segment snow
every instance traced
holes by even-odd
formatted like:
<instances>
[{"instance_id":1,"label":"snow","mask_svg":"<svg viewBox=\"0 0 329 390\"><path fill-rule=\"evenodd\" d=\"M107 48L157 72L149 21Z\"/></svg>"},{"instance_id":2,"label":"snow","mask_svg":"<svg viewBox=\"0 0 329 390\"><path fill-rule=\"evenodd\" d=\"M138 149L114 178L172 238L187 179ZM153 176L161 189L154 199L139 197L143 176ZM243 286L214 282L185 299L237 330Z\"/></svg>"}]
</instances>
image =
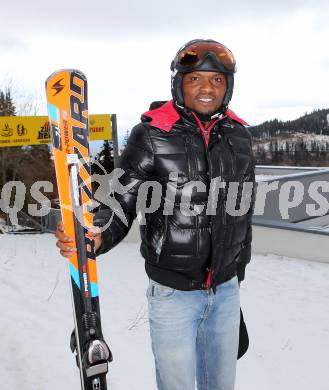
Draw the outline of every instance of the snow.
<instances>
[{"instance_id":1,"label":"snow","mask_svg":"<svg viewBox=\"0 0 329 390\"><path fill-rule=\"evenodd\" d=\"M328 284L329 276L329 265L270 255L254 255L246 271L246 279L241 286L241 302L250 337L250 349L238 363L236 390L294 390L328 390L329 312L328 308L329 294ZM0 260L0 304L1 310L0 331L2 335L0 346L1 362L0 366L1 388L36 390L79 389L78 371L69 348L69 339L73 324L66 260L58 255L53 235L23 235L17 236L2 234L0 238L1 245ZM153 360L150 344L145 293L148 283L138 244L122 243L100 259L98 263L100 284L103 331L114 355L114 362L110 364L109 382L111 390L156 390Z\"/></svg>"}]
</instances>

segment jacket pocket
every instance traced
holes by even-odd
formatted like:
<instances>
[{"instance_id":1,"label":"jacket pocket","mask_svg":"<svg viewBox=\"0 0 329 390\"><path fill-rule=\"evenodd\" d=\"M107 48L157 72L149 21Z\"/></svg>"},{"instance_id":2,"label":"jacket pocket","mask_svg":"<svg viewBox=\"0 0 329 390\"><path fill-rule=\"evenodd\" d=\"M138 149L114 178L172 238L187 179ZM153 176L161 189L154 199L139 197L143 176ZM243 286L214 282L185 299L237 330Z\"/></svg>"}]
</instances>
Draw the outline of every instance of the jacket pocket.
<instances>
[{"instance_id":1,"label":"jacket pocket","mask_svg":"<svg viewBox=\"0 0 329 390\"><path fill-rule=\"evenodd\" d=\"M184 137L185 152L187 157L188 167L188 176L190 180L194 180L196 176L197 172L197 163L195 154L193 150L194 139L193 135L188 135Z\"/></svg>"},{"instance_id":2,"label":"jacket pocket","mask_svg":"<svg viewBox=\"0 0 329 390\"><path fill-rule=\"evenodd\" d=\"M236 155L235 153L232 139L229 136L227 139L227 142L229 146L231 158L232 168L232 179L235 175L236 171Z\"/></svg>"},{"instance_id":3,"label":"jacket pocket","mask_svg":"<svg viewBox=\"0 0 329 390\"><path fill-rule=\"evenodd\" d=\"M241 181L246 174L248 167L250 163L250 154L251 152L249 146L248 147L244 141L239 142L232 137L227 137L227 143L229 147L230 151L232 166L232 171L231 169L232 177L237 181Z\"/></svg>"}]
</instances>

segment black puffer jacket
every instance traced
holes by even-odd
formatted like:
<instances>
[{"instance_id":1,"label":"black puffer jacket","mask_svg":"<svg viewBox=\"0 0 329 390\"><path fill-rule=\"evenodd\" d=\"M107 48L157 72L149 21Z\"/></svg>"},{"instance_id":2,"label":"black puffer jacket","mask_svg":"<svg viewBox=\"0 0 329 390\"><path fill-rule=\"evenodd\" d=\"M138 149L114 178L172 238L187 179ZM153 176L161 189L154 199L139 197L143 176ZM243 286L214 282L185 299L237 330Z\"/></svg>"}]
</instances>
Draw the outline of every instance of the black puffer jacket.
<instances>
[{"instance_id":1,"label":"black puffer jacket","mask_svg":"<svg viewBox=\"0 0 329 390\"><path fill-rule=\"evenodd\" d=\"M111 209L103 206L94 217L95 225L103 225L113 217L110 227L102 234L103 243L98 254L108 251L122 240L128 232L136 215L136 200L140 186L146 181L157 181L162 186L160 207L154 212L146 214L146 225L141 225L141 252L145 260L146 271L149 277L158 282L177 289L188 290L209 288L230 279L237 274L239 281L244 280L245 266L250 261L251 251L251 219L255 198L253 190L249 211L239 216L233 216L228 213L225 206L228 200L228 182L240 182L236 209L240 207L242 182L254 182L254 162L252 154L251 135L242 124L243 122L231 112L224 118L220 119L212 129L207 147L199 125L193 115L181 117L174 108L171 101L142 115L142 122L133 128L126 147L120 159L120 166L125 172L119 179L124 187L135 181L133 187L125 194L113 194L121 206L128 222L127 227ZM211 215L206 211L209 194L218 200ZM223 186L210 186L213 178L227 183ZM173 207L173 212L164 213L165 199L167 210ZM170 172L176 174L176 178L169 179ZM190 203L188 198L182 199L182 193L190 197ZM199 182L199 189L195 185L195 181ZM190 209L183 208L189 203Z\"/></svg>"}]
</instances>

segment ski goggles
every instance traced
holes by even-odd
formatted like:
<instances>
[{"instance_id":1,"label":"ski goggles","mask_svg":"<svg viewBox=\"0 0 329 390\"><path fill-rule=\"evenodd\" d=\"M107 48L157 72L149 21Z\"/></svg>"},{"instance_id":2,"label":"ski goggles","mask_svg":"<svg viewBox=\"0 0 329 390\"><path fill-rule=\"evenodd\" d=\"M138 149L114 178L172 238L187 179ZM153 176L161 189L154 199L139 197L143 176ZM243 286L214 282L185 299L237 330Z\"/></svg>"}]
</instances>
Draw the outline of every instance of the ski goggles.
<instances>
[{"instance_id":1,"label":"ski goggles","mask_svg":"<svg viewBox=\"0 0 329 390\"><path fill-rule=\"evenodd\" d=\"M181 69L182 70L194 67L199 65L205 59L206 55L210 55L229 71L234 73L236 69L236 62L232 52L222 44L214 42L198 42L184 47L178 55L178 64Z\"/></svg>"}]
</instances>

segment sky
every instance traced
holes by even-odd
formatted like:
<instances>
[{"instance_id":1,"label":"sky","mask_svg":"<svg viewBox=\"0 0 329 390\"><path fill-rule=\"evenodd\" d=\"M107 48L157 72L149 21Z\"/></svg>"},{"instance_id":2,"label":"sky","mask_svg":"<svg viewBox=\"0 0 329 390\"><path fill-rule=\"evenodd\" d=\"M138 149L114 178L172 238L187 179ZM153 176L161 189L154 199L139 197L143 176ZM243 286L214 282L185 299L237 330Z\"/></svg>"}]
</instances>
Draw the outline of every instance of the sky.
<instances>
[{"instance_id":1,"label":"sky","mask_svg":"<svg viewBox=\"0 0 329 390\"><path fill-rule=\"evenodd\" d=\"M146 111L153 100L170 100L170 63L178 49L189 40L197 38L211 38L223 43L231 49L237 60L234 95L230 107L251 125L275 118L287 120L296 118L315 109L329 107L328 89L329 85L329 2L324 0L310 1L303 0L251 1L235 0L228 1L210 0L168 1L160 2L146 0L112 1L102 0L71 2L60 0L52 3L39 0L5 2L1 9L0 40L0 87L4 87L10 79L15 88L17 97L38 100L38 114L46 114L44 83L47 77L56 70L66 68L80 69L87 75L89 86L89 112L93 114L104 113L116 113L121 135L138 123L141 114Z\"/></svg>"}]
</instances>

